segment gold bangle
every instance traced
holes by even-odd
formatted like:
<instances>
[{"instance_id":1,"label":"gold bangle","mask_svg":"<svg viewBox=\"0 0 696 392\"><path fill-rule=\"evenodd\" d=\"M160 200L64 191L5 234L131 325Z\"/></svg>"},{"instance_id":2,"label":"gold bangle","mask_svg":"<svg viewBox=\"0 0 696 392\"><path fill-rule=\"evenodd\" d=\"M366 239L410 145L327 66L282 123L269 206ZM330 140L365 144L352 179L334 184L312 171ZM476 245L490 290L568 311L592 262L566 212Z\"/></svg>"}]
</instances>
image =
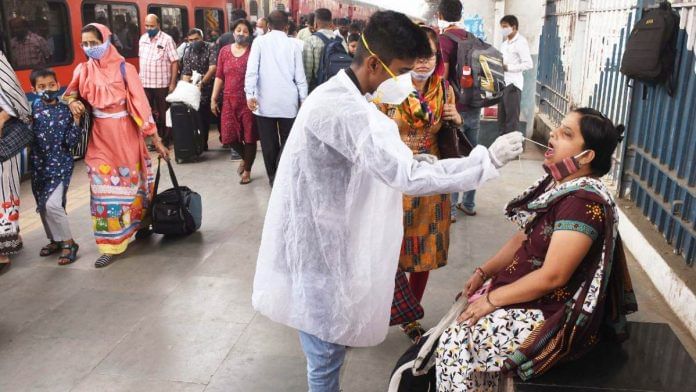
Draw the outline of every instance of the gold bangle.
<instances>
[{"instance_id":1,"label":"gold bangle","mask_svg":"<svg viewBox=\"0 0 696 392\"><path fill-rule=\"evenodd\" d=\"M485 296L486 302L492 307L496 309L500 309L502 307L494 305L490 300L489 296L491 292L492 291L488 291Z\"/></svg>"}]
</instances>

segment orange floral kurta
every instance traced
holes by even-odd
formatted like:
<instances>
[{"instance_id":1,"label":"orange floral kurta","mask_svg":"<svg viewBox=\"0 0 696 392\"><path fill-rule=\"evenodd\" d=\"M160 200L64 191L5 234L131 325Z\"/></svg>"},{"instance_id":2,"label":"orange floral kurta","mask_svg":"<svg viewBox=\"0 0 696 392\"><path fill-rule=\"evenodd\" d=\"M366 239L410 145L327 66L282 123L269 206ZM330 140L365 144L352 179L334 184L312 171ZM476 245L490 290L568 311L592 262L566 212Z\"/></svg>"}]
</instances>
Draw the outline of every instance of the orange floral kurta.
<instances>
[{"instance_id":1,"label":"orange floral kurta","mask_svg":"<svg viewBox=\"0 0 696 392\"><path fill-rule=\"evenodd\" d=\"M439 268L447 264L449 243L450 217L450 198L448 194L420 197L403 196L404 216L404 237L399 261L400 269L407 272L423 272ZM397 123L402 140L416 154L430 154L439 157L439 151L437 141L437 135L442 126L438 112L433 125L418 121L414 127L405 118L404 111L396 107L387 107L382 110ZM444 97L440 94L435 95L439 97ZM453 93L448 96L453 98Z\"/></svg>"}]
</instances>

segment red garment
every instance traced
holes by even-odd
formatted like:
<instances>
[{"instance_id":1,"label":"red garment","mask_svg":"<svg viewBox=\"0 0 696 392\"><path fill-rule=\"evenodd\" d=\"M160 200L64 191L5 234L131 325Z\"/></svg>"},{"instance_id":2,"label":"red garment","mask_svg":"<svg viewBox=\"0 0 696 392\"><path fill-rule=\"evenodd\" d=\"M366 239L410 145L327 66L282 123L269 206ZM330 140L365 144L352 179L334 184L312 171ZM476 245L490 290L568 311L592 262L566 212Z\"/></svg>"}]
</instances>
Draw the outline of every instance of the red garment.
<instances>
[{"instance_id":1,"label":"red garment","mask_svg":"<svg viewBox=\"0 0 696 392\"><path fill-rule=\"evenodd\" d=\"M421 303L427 283L430 271L425 271L423 272L411 272L409 275L409 285L414 295L420 304Z\"/></svg>"},{"instance_id":2,"label":"red garment","mask_svg":"<svg viewBox=\"0 0 696 392\"><path fill-rule=\"evenodd\" d=\"M216 77L224 80L223 100L220 126L221 140L223 144L240 143L256 143L259 139L257 126L252 112L248 109L244 87L244 83L250 49L247 49L241 57L235 57L232 52L231 45L222 48L219 56Z\"/></svg>"},{"instance_id":3,"label":"red garment","mask_svg":"<svg viewBox=\"0 0 696 392\"><path fill-rule=\"evenodd\" d=\"M513 283L529 273L542 267L554 232L560 230L567 230L580 232L588 235L594 240L593 245L566 285L534 301L506 306L506 308L540 309L547 318L563 307L577 290L587 273L587 269L592 267L592 260L596 260L601 254L603 246L605 213L601 205L576 196L570 195L552 206L546 213L538 215L525 240L515 254L512 263L498 273L492 280L491 291L508 284Z\"/></svg>"}]
</instances>

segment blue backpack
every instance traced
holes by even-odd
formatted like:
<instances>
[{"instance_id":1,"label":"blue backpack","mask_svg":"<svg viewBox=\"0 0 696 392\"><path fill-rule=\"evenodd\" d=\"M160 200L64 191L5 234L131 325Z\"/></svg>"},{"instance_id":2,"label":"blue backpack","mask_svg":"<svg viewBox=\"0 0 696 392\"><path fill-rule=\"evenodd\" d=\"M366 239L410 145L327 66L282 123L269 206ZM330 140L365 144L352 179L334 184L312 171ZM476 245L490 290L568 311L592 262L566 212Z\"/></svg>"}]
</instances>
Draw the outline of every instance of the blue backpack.
<instances>
[{"instance_id":1,"label":"blue backpack","mask_svg":"<svg viewBox=\"0 0 696 392\"><path fill-rule=\"evenodd\" d=\"M317 32L313 35L320 38L324 43L324 49L322 50L322 54L316 77L317 81L317 86L325 82L338 73L341 69L347 69L351 64L353 59L346 51L343 45L341 37L335 37L333 40L328 38L322 34Z\"/></svg>"}]
</instances>

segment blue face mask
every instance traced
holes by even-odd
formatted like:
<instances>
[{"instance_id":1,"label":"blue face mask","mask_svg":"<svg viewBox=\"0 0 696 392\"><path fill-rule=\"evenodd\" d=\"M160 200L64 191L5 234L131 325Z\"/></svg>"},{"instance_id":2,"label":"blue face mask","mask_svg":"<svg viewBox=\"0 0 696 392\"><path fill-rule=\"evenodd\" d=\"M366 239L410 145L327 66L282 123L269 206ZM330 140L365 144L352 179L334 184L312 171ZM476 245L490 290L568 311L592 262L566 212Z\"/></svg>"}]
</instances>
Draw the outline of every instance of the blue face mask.
<instances>
[{"instance_id":1,"label":"blue face mask","mask_svg":"<svg viewBox=\"0 0 696 392\"><path fill-rule=\"evenodd\" d=\"M82 47L86 55L90 58L96 60L100 60L105 54L110 44L109 42L104 42L103 44L96 46L86 48Z\"/></svg>"},{"instance_id":2,"label":"blue face mask","mask_svg":"<svg viewBox=\"0 0 696 392\"><path fill-rule=\"evenodd\" d=\"M151 29L147 29L146 31L149 37L152 38L158 34L159 30L158 28L155 28Z\"/></svg>"},{"instance_id":3,"label":"blue face mask","mask_svg":"<svg viewBox=\"0 0 696 392\"><path fill-rule=\"evenodd\" d=\"M60 90L45 90L38 93L38 94L41 99L45 101L50 102L56 99L60 96Z\"/></svg>"}]
</instances>

